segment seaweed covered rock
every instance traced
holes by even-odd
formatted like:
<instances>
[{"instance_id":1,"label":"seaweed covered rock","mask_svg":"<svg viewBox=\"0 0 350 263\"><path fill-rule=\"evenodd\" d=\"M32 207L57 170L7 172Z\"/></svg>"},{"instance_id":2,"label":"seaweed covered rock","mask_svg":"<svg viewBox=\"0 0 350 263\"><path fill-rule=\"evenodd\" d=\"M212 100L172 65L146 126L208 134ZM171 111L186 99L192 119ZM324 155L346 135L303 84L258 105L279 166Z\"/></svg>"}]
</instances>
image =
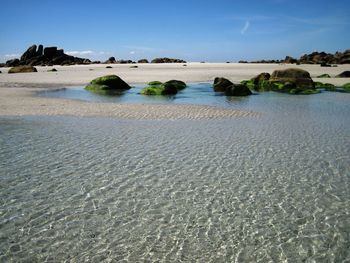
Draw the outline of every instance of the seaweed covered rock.
<instances>
[{"instance_id":1,"label":"seaweed covered rock","mask_svg":"<svg viewBox=\"0 0 350 263\"><path fill-rule=\"evenodd\" d=\"M35 67L31 66L15 66L17 67L13 67L7 72L10 73L24 73L37 72L37 69Z\"/></svg>"},{"instance_id":2,"label":"seaweed covered rock","mask_svg":"<svg viewBox=\"0 0 350 263\"><path fill-rule=\"evenodd\" d=\"M95 79L90 82L85 88L86 90L95 91L111 91L126 90L131 88L130 86L119 77L115 75L107 75Z\"/></svg>"},{"instance_id":3,"label":"seaweed covered rock","mask_svg":"<svg viewBox=\"0 0 350 263\"><path fill-rule=\"evenodd\" d=\"M338 78L349 78L350 76L350 71L345 71L336 76Z\"/></svg>"},{"instance_id":4,"label":"seaweed covered rock","mask_svg":"<svg viewBox=\"0 0 350 263\"><path fill-rule=\"evenodd\" d=\"M272 74L269 80L271 82L287 83L288 82L293 83L299 88L306 88L304 89L314 88L314 84L309 73L309 72L306 71L301 69L295 68L288 68L290 69L280 70L275 70Z\"/></svg>"},{"instance_id":5,"label":"seaweed covered rock","mask_svg":"<svg viewBox=\"0 0 350 263\"><path fill-rule=\"evenodd\" d=\"M269 80L269 88L274 91L287 92L293 94L306 94L319 93L315 88L314 82L311 78L310 74L306 71L301 69L295 68L291 68L283 70L275 70L272 74Z\"/></svg>"},{"instance_id":6,"label":"seaweed covered rock","mask_svg":"<svg viewBox=\"0 0 350 263\"><path fill-rule=\"evenodd\" d=\"M254 77L250 80L246 81L242 81L241 84L245 85L250 89L257 91L265 91L269 90L269 87L268 82L271 76L269 73L264 72Z\"/></svg>"},{"instance_id":7,"label":"seaweed covered rock","mask_svg":"<svg viewBox=\"0 0 350 263\"><path fill-rule=\"evenodd\" d=\"M246 86L248 85L240 84L235 84L233 83L229 80L225 78L219 77L218 77L214 79L213 88L215 92L223 92L228 96L244 96L251 95L252 93L248 87Z\"/></svg>"},{"instance_id":8,"label":"seaweed covered rock","mask_svg":"<svg viewBox=\"0 0 350 263\"><path fill-rule=\"evenodd\" d=\"M171 80L164 83L157 81L153 81L148 83L148 87L147 85L141 92L141 94L146 95L173 95L177 94L177 92L186 88L186 84L184 82L177 80Z\"/></svg>"},{"instance_id":9,"label":"seaweed covered rock","mask_svg":"<svg viewBox=\"0 0 350 263\"><path fill-rule=\"evenodd\" d=\"M337 90L335 85L329 83L315 82L315 87L319 89L323 89L329 91L335 91Z\"/></svg>"}]
</instances>

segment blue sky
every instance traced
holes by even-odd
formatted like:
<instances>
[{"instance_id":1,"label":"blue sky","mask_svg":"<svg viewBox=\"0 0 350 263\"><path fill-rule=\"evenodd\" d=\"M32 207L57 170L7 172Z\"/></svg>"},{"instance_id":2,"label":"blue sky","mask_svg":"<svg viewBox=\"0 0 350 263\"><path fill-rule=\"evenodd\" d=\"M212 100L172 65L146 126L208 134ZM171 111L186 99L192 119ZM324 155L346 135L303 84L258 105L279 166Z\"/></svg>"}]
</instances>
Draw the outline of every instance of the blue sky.
<instances>
[{"instance_id":1,"label":"blue sky","mask_svg":"<svg viewBox=\"0 0 350 263\"><path fill-rule=\"evenodd\" d=\"M113 55L118 59L149 59L163 56L180 58L190 61L203 61L218 62L263 59L279 59L289 55L296 57L316 50L330 52L341 51L350 48L350 8L349 0L248 0L240 1L230 0L202 1L186 0L135 0L131 1L121 0L94 1L40 0L35 1L23 0L12 1L8 0L0 0L0 62L21 55L31 44L42 44L46 46L57 46L74 55L94 59L104 60Z\"/></svg>"}]
</instances>

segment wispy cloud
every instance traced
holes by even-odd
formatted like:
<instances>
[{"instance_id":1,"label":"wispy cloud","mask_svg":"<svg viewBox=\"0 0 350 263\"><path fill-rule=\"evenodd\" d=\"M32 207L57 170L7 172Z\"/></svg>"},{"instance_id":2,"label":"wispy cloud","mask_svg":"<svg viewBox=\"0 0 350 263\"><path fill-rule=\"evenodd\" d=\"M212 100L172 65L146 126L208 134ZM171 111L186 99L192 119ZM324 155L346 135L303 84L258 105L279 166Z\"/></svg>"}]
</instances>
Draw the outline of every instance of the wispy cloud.
<instances>
[{"instance_id":1,"label":"wispy cloud","mask_svg":"<svg viewBox=\"0 0 350 263\"><path fill-rule=\"evenodd\" d=\"M134 55L136 52L137 51L130 51L129 54Z\"/></svg>"},{"instance_id":2,"label":"wispy cloud","mask_svg":"<svg viewBox=\"0 0 350 263\"><path fill-rule=\"evenodd\" d=\"M243 28L242 27L241 34L244 35L246 33L250 26L250 22L248 21L246 21Z\"/></svg>"},{"instance_id":3,"label":"wispy cloud","mask_svg":"<svg viewBox=\"0 0 350 263\"><path fill-rule=\"evenodd\" d=\"M96 54L96 52L89 50L85 50L83 51L67 51L66 54L75 56L78 55L91 55Z\"/></svg>"},{"instance_id":4,"label":"wispy cloud","mask_svg":"<svg viewBox=\"0 0 350 263\"><path fill-rule=\"evenodd\" d=\"M7 58L13 58L20 57L20 54L5 54L4 57Z\"/></svg>"},{"instance_id":5,"label":"wispy cloud","mask_svg":"<svg viewBox=\"0 0 350 263\"><path fill-rule=\"evenodd\" d=\"M246 21L263 21L276 19L274 17L262 15L257 14L255 15L233 15L224 17L223 20L229 20Z\"/></svg>"}]
</instances>

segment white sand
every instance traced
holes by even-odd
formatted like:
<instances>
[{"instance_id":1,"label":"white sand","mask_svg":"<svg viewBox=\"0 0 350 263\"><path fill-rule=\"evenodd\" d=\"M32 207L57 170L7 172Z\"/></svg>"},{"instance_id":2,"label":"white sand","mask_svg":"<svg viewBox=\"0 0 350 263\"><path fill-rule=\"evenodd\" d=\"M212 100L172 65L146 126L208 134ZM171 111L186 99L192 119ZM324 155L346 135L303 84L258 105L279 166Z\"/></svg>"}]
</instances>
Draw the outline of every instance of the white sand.
<instances>
[{"instance_id":1,"label":"white sand","mask_svg":"<svg viewBox=\"0 0 350 263\"><path fill-rule=\"evenodd\" d=\"M36 115L96 116L104 116L128 119L199 119L226 118L250 116L258 116L258 113L240 111L206 106L184 105L146 105L103 103L85 102L73 100L37 97L35 91L72 85L85 85L94 78L108 74L116 74L130 84L145 83L155 80L164 81L176 79L188 82L212 82L215 77L225 77L235 82L250 78L262 72L272 73L273 70L291 67L290 65L218 63L187 63L186 67L181 64L137 64L138 68L130 68L130 64L118 65L120 64L110 65L113 69L107 69L105 64L95 65L55 66L58 72L47 72L51 67L37 67L38 73L29 73L7 74L8 68L1 68L0 81L0 115L7 116ZM291 65L309 71L314 80L340 85L350 82L350 79L342 78L318 79L313 77L326 73L334 76L346 70L350 70L350 65L340 65L336 67L327 68L316 65L303 65L299 66Z\"/></svg>"},{"instance_id":2,"label":"white sand","mask_svg":"<svg viewBox=\"0 0 350 263\"><path fill-rule=\"evenodd\" d=\"M302 65L298 66L294 65L263 64L213 63L187 63L185 67L181 64L135 64L139 68L130 68L131 64L113 64L111 69L106 69L107 64L93 65L55 66L58 72L46 72L53 67L37 67L38 73L7 74L8 68L1 68L2 74L0 74L0 83L25 83L71 85L82 85L87 83L97 77L108 74L115 74L119 76L129 83L144 83L155 80L164 81L172 79L176 79L188 82L202 82L213 81L215 77L225 77L235 82L250 78L262 72L267 72L272 73L273 70L294 67L301 68L307 70L316 81L320 80L339 85L343 84L350 81L349 79L332 78L330 79L316 79L315 77L324 73L334 76L346 70L350 70L350 65L340 65L337 67L321 67L318 65Z\"/></svg>"}]
</instances>

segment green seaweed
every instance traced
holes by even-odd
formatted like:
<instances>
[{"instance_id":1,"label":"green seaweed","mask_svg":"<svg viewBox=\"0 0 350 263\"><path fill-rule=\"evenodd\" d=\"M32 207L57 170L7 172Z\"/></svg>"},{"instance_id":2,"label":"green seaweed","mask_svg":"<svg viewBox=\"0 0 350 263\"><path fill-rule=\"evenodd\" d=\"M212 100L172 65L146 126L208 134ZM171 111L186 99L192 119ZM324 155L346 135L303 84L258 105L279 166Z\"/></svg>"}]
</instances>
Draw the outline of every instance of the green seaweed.
<instances>
[{"instance_id":1,"label":"green seaweed","mask_svg":"<svg viewBox=\"0 0 350 263\"><path fill-rule=\"evenodd\" d=\"M350 83L347 83L343 85L342 88L344 91L345 92L350 93Z\"/></svg>"}]
</instances>

